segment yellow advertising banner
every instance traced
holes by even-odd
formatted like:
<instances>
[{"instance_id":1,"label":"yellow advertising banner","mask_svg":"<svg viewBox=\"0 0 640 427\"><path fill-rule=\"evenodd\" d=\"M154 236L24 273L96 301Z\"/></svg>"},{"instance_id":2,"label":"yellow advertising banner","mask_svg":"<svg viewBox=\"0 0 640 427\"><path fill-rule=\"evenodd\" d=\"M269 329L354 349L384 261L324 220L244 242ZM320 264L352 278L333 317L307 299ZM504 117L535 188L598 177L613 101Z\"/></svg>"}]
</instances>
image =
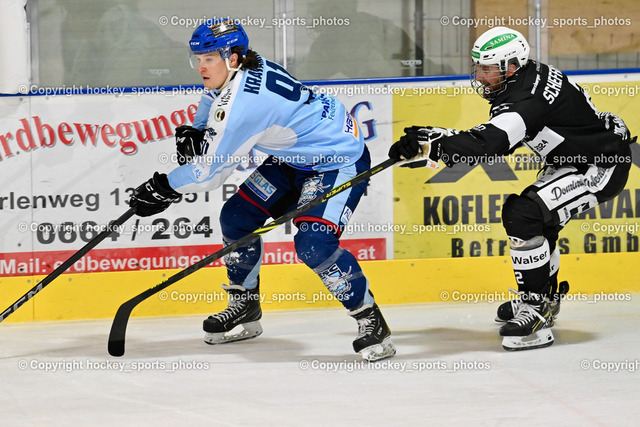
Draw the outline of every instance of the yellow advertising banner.
<instances>
[{"instance_id":1,"label":"yellow advertising banner","mask_svg":"<svg viewBox=\"0 0 640 427\"><path fill-rule=\"evenodd\" d=\"M488 162L473 166L458 164L451 168L441 165L439 170L394 168L394 219L397 226L394 241L394 259L433 258L459 258L509 255L507 236L501 223L501 212L505 199L512 193L519 193L536 180L537 174L543 165L540 158L527 148L520 148L510 156L488 158ZM640 230L640 147L637 143L632 146L634 164L625 190L616 198L572 219L560 234L558 245L561 254L638 252ZM401 137L404 128L412 125L445 127L466 130L489 119L489 104L470 90L459 87L451 87L436 93L421 94L416 91L409 96L395 95L394 100L394 141ZM590 93L595 106L601 111L611 111L624 119L633 136L640 131L640 114L639 82L582 83Z\"/></svg>"}]
</instances>

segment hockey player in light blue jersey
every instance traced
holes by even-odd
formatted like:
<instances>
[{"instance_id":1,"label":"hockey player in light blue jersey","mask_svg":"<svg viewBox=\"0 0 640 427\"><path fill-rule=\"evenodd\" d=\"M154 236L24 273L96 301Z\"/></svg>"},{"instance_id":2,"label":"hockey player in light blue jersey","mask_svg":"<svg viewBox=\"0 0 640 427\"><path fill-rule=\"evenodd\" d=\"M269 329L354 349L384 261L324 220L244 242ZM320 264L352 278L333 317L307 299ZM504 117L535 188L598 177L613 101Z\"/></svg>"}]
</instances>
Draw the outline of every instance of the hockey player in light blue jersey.
<instances>
[{"instance_id":1,"label":"hockey player in light blue jersey","mask_svg":"<svg viewBox=\"0 0 640 427\"><path fill-rule=\"evenodd\" d=\"M179 198L182 193L212 190L222 185L252 149L269 155L223 206L220 218L224 244L230 244L264 225L268 218L277 218L319 196L370 168L370 157L357 125L342 103L332 96L313 92L294 78L281 66L263 58L248 48L248 38L242 27L232 20L213 20L198 27L192 35L190 46L205 87L211 91L201 100L193 126L182 126L175 130L180 165L167 175L158 173L135 190L129 204L139 216L149 216L163 211ZM391 357L396 353L388 327L369 289L369 283L355 257L339 246L339 238L367 186L364 182L307 211L293 220L298 229L294 241L298 257L319 276L324 284L358 322L358 336L353 343L354 350L370 361ZM262 259L262 239L227 255L226 262L229 285L223 286L229 295L229 308L204 320L205 342L215 344L253 338L263 333L260 324L259 272ZM237 325L243 325L240 334L231 332Z\"/></svg>"}]
</instances>

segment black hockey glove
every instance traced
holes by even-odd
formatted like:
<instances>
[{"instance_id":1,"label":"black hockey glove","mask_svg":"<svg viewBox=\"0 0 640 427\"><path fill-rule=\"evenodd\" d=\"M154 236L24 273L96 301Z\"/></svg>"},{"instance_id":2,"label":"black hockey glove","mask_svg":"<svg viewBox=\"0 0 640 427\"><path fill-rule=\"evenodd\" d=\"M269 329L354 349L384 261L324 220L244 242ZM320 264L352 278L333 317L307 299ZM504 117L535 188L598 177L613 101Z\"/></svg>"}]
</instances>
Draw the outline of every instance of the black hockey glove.
<instances>
[{"instance_id":1,"label":"black hockey glove","mask_svg":"<svg viewBox=\"0 0 640 427\"><path fill-rule=\"evenodd\" d=\"M205 132L203 129L202 131L187 125L183 125L176 128L176 132L175 132L178 163L181 165L188 163L195 157L203 154L202 144Z\"/></svg>"},{"instance_id":2,"label":"black hockey glove","mask_svg":"<svg viewBox=\"0 0 640 427\"><path fill-rule=\"evenodd\" d=\"M444 128L412 126L404 129L405 133L391 148L389 152L389 157L399 160L406 160L398 165L411 168L424 167L429 167L433 169L439 168L438 162L442 155L442 149L441 138L457 134L457 130Z\"/></svg>"},{"instance_id":3,"label":"black hockey glove","mask_svg":"<svg viewBox=\"0 0 640 427\"><path fill-rule=\"evenodd\" d=\"M133 209L136 215L143 217L154 215L163 211L169 207L174 202L178 201L182 195L170 187L168 180L167 175L156 172L151 179L136 188L129 202L129 206Z\"/></svg>"},{"instance_id":4,"label":"black hockey glove","mask_svg":"<svg viewBox=\"0 0 640 427\"><path fill-rule=\"evenodd\" d=\"M406 134L395 143L391 146L388 155L391 158L398 161L411 159L415 157L421 153L420 146L418 139L413 134L410 136Z\"/></svg>"}]
</instances>

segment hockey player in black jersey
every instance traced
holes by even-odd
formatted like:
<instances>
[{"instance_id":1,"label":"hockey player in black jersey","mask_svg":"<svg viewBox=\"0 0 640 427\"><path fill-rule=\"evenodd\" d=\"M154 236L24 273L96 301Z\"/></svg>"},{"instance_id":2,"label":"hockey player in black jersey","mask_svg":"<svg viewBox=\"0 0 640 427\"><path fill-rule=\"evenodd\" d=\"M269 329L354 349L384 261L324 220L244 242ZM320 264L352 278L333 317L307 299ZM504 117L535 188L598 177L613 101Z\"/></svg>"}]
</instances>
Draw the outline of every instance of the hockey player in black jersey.
<instances>
[{"instance_id":1,"label":"hockey player in black jersey","mask_svg":"<svg viewBox=\"0 0 640 427\"><path fill-rule=\"evenodd\" d=\"M535 182L518 195L512 194L503 205L502 220L510 242L510 252L519 296L517 300L503 304L498 311L498 319L506 322L500 329L504 349L517 350L550 346L554 339L551 330L559 308L559 295L566 291L566 282L562 282L558 291L559 254L556 244L559 232L572 217L618 195L626 183L631 163L630 143L634 142L623 120L611 113L599 112L583 89L571 81L558 69L529 59L530 48L525 38L517 31L504 27L496 27L482 34L475 42L471 52L472 59L471 82L476 91L491 104L490 120L466 131L433 127L412 126L390 149L389 157L407 161L402 166L415 167L424 166L437 167L439 159L448 166L477 157L479 163L491 155L506 155L524 144L544 160L545 166Z\"/></svg>"}]
</instances>

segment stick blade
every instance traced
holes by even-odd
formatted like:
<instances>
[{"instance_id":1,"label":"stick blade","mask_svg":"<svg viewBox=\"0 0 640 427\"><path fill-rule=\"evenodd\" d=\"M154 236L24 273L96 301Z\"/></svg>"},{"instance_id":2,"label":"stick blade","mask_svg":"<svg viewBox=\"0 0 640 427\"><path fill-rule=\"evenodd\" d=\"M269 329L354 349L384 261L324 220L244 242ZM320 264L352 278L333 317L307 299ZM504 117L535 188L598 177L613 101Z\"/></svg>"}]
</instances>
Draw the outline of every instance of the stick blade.
<instances>
[{"instance_id":1,"label":"stick blade","mask_svg":"<svg viewBox=\"0 0 640 427\"><path fill-rule=\"evenodd\" d=\"M136 306L151 296L178 280L182 278L184 273L189 270L189 268L173 276L169 279L154 287L147 290L122 304L118 309L114 318L111 329L108 341L108 351L111 356L120 357L125 354L125 341L127 325L132 312Z\"/></svg>"},{"instance_id":2,"label":"stick blade","mask_svg":"<svg viewBox=\"0 0 640 427\"><path fill-rule=\"evenodd\" d=\"M113 341L109 338L108 347L108 351L110 355L116 357L120 357L124 355L125 349L125 345L124 340L121 340Z\"/></svg>"},{"instance_id":3,"label":"stick blade","mask_svg":"<svg viewBox=\"0 0 640 427\"><path fill-rule=\"evenodd\" d=\"M127 324L131 313L136 304L131 304L133 300L130 300L121 305L115 315L112 325L108 341L108 351L111 356L120 357L124 355L125 351L125 341Z\"/></svg>"}]
</instances>

